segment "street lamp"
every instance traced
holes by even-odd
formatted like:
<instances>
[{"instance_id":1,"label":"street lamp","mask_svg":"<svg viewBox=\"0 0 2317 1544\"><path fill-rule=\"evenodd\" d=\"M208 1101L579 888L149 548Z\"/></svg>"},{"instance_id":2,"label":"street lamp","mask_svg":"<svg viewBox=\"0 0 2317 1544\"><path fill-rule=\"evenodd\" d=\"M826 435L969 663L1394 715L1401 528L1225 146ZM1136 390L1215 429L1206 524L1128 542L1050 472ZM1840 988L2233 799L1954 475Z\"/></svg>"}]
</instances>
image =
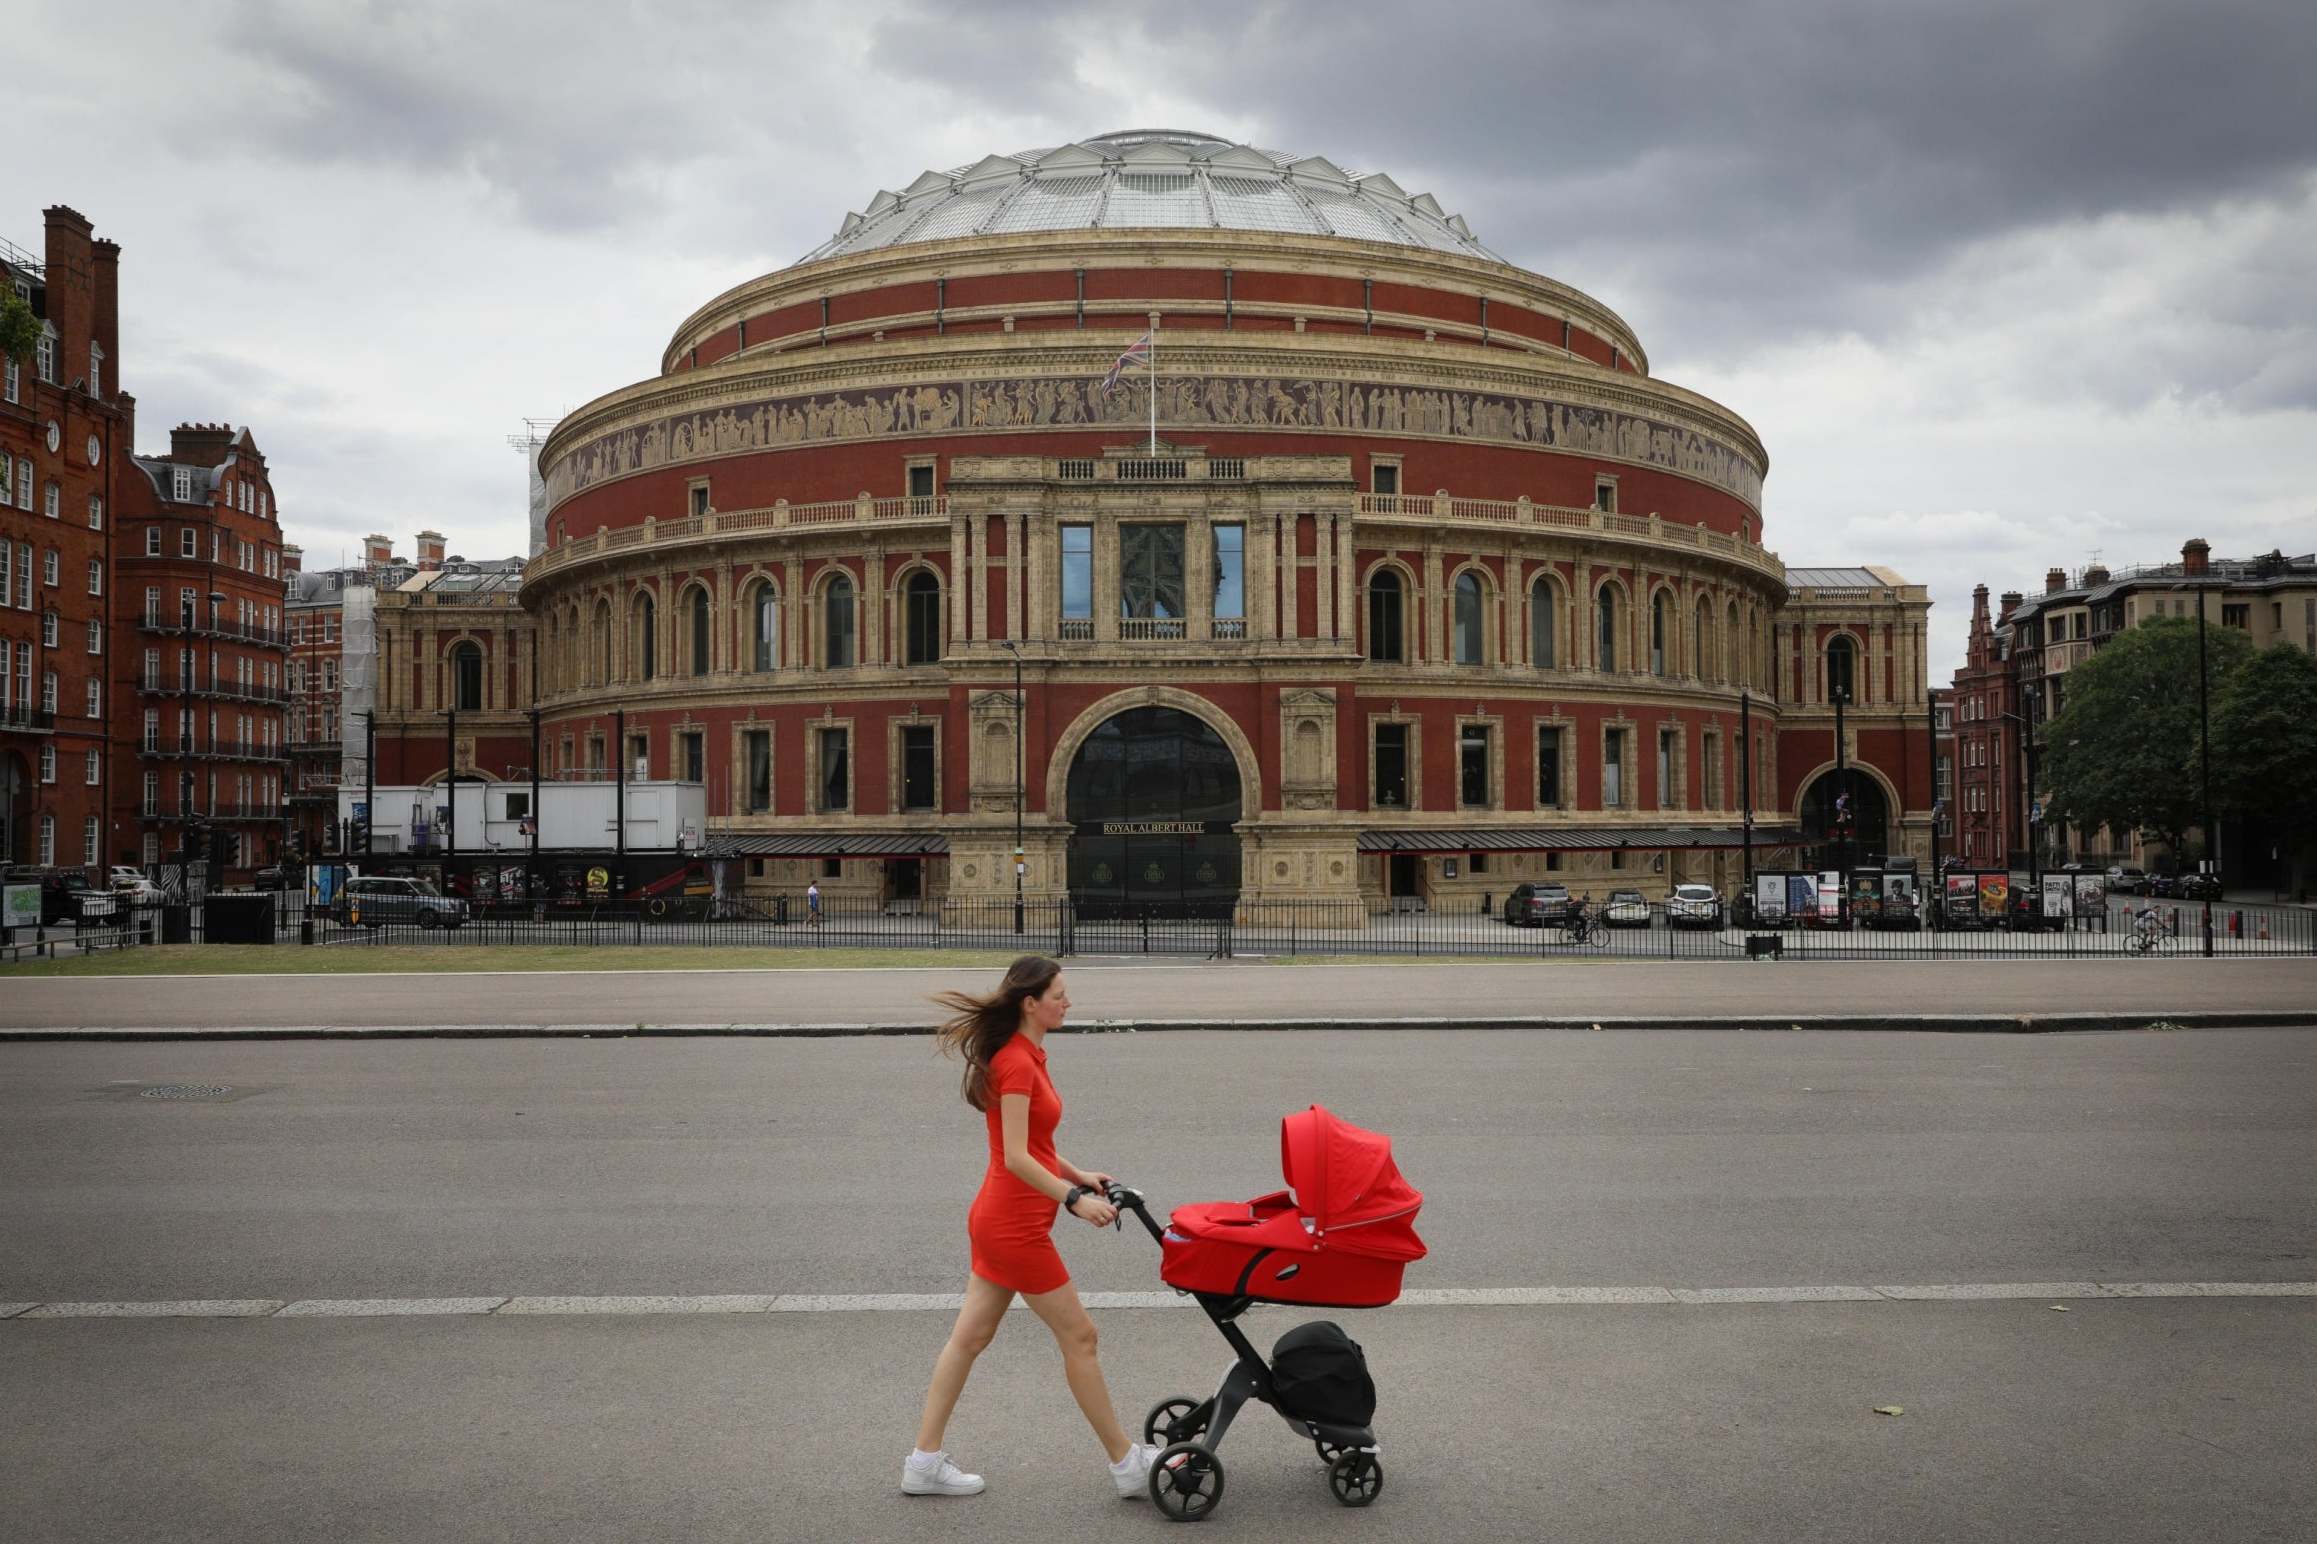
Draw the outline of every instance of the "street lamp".
<instances>
[{"instance_id":1,"label":"street lamp","mask_svg":"<svg viewBox=\"0 0 2317 1544\"><path fill-rule=\"evenodd\" d=\"M1019 644L1013 640L1001 640L1001 646L1012 656L1014 672L1013 709L1013 735L1015 755L1014 921L1014 930L1018 935L1025 931L1023 806L1024 802L1023 697L1022 662Z\"/></svg>"},{"instance_id":2,"label":"street lamp","mask_svg":"<svg viewBox=\"0 0 2317 1544\"><path fill-rule=\"evenodd\" d=\"M2172 585L2173 591L2190 590L2197 599L2198 690L2201 779L2200 800L2204 842L2204 852L2199 872L2208 874L2214 883L2202 887L2203 952L2208 958L2215 952L2211 907L2211 891L2218 884L2217 841L2212 805L2209 728L2209 675L2206 636L2206 600L2203 586Z\"/></svg>"},{"instance_id":3,"label":"street lamp","mask_svg":"<svg viewBox=\"0 0 2317 1544\"><path fill-rule=\"evenodd\" d=\"M2021 794L2022 832L2031 890L2040 890L2040 872L2036 832L2038 809L2035 800L2035 745L2034 728L2031 717L2004 710L1999 715L2018 724L2021 732ZM2023 690L2032 694L2038 689L2028 684Z\"/></svg>"}]
</instances>

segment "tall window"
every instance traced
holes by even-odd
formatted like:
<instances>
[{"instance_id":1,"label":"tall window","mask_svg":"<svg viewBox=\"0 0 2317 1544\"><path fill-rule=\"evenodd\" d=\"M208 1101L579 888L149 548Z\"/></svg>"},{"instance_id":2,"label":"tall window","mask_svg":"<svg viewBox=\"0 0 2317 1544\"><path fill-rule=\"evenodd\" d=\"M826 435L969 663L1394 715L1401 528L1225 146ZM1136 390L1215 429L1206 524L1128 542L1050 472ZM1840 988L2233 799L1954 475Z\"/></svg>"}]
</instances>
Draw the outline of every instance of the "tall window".
<instances>
[{"instance_id":1,"label":"tall window","mask_svg":"<svg viewBox=\"0 0 2317 1544\"><path fill-rule=\"evenodd\" d=\"M833 669L849 668L856 663L856 644L854 590L851 578L841 574L829 581L824 593L824 668Z\"/></svg>"},{"instance_id":2,"label":"tall window","mask_svg":"<svg viewBox=\"0 0 2317 1544\"><path fill-rule=\"evenodd\" d=\"M1539 809L1554 808L1562 805L1562 728L1558 726L1539 726L1537 732L1537 784L1536 801Z\"/></svg>"},{"instance_id":3,"label":"tall window","mask_svg":"<svg viewBox=\"0 0 2317 1544\"><path fill-rule=\"evenodd\" d=\"M705 783L705 737L701 731L689 731L679 735L678 740L681 759L681 776L684 781Z\"/></svg>"},{"instance_id":4,"label":"tall window","mask_svg":"<svg viewBox=\"0 0 2317 1544\"><path fill-rule=\"evenodd\" d=\"M596 685L608 684L612 677L612 643L613 629L611 608L608 601L597 605L595 626L596 638Z\"/></svg>"},{"instance_id":5,"label":"tall window","mask_svg":"<svg viewBox=\"0 0 2317 1544\"><path fill-rule=\"evenodd\" d=\"M1185 554L1184 527L1179 524L1132 523L1119 526L1121 618L1178 619L1185 615Z\"/></svg>"},{"instance_id":6,"label":"tall window","mask_svg":"<svg viewBox=\"0 0 2317 1544\"><path fill-rule=\"evenodd\" d=\"M842 728L826 728L819 731L819 777L820 809L825 812L842 812L850 808L849 732Z\"/></svg>"},{"instance_id":7,"label":"tall window","mask_svg":"<svg viewBox=\"0 0 2317 1544\"><path fill-rule=\"evenodd\" d=\"M767 730L748 730L743 733L746 785L746 813L766 813L772 808L772 770L771 733Z\"/></svg>"},{"instance_id":8,"label":"tall window","mask_svg":"<svg viewBox=\"0 0 2317 1544\"><path fill-rule=\"evenodd\" d=\"M1701 597L1696 608L1693 627L1693 662L1692 675L1699 680L1708 679L1711 630L1711 610L1708 602Z\"/></svg>"},{"instance_id":9,"label":"tall window","mask_svg":"<svg viewBox=\"0 0 2317 1544\"><path fill-rule=\"evenodd\" d=\"M1838 636L1829 641L1826 652L1828 702L1853 703L1855 644L1846 636Z\"/></svg>"},{"instance_id":10,"label":"tall window","mask_svg":"<svg viewBox=\"0 0 2317 1544\"><path fill-rule=\"evenodd\" d=\"M1482 589L1479 577L1475 572L1467 571L1458 576L1454 589L1453 625L1455 644L1454 657L1456 664L1477 665L1483 663L1483 638Z\"/></svg>"},{"instance_id":11,"label":"tall window","mask_svg":"<svg viewBox=\"0 0 2317 1544\"><path fill-rule=\"evenodd\" d=\"M1398 663L1405 659L1403 636L1404 586L1397 571L1388 567L1376 570L1369 581L1367 657L1373 662Z\"/></svg>"},{"instance_id":12,"label":"tall window","mask_svg":"<svg viewBox=\"0 0 2317 1544\"><path fill-rule=\"evenodd\" d=\"M647 592L638 596L635 607L636 632L635 645L636 679L646 681L656 677L656 602Z\"/></svg>"},{"instance_id":13,"label":"tall window","mask_svg":"<svg viewBox=\"0 0 2317 1544\"><path fill-rule=\"evenodd\" d=\"M1488 725L1464 725L1459 734L1459 803L1466 807L1485 807L1492 804L1490 766L1491 731Z\"/></svg>"},{"instance_id":14,"label":"tall window","mask_svg":"<svg viewBox=\"0 0 2317 1544\"><path fill-rule=\"evenodd\" d=\"M1060 528L1061 586L1061 617L1065 622L1078 620L1090 623L1092 616L1092 527L1085 525L1066 525ZM1092 636L1089 626L1080 630L1083 636ZM1072 630L1065 628L1065 637Z\"/></svg>"},{"instance_id":15,"label":"tall window","mask_svg":"<svg viewBox=\"0 0 2317 1544\"><path fill-rule=\"evenodd\" d=\"M751 654L754 669L762 673L778 669L780 630L779 599L777 590L770 581L760 581L752 588L750 609Z\"/></svg>"},{"instance_id":16,"label":"tall window","mask_svg":"<svg viewBox=\"0 0 2317 1544\"><path fill-rule=\"evenodd\" d=\"M1667 674L1670 625L1668 600L1664 592L1660 591L1652 597L1651 612L1651 673L1661 677Z\"/></svg>"},{"instance_id":17,"label":"tall window","mask_svg":"<svg viewBox=\"0 0 2317 1544\"><path fill-rule=\"evenodd\" d=\"M712 659L711 640L711 608L709 594L705 587L694 587L689 594L687 604L689 627L689 669L692 676L705 676L709 671Z\"/></svg>"},{"instance_id":18,"label":"tall window","mask_svg":"<svg viewBox=\"0 0 2317 1544\"><path fill-rule=\"evenodd\" d=\"M1612 729L1605 732L1603 752L1602 779L1602 805L1604 809L1622 808L1625 803L1625 751L1624 742L1627 731L1620 729Z\"/></svg>"},{"instance_id":19,"label":"tall window","mask_svg":"<svg viewBox=\"0 0 2317 1544\"><path fill-rule=\"evenodd\" d=\"M463 642L454 647L451 657L453 684L452 706L459 711L480 711L483 706L483 658L479 646L472 642Z\"/></svg>"},{"instance_id":20,"label":"tall window","mask_svg":"<svg viewBox=\"0 0 2317 1544\"><path fill-rule=\"evenodd\" d=\"M932 572L919 568L911 574L906 584L904 599L905 625L905 662L910 665L938 664L942 654L940 582Z\"/></svg>"},{"instance_id":21,"label":"tall window","mask_svg":"<svg viewBox=\"0 0 2317 1544\"><path fill-rule=\"evenodd\" d=\"M1380 808L1407 808L1409 803L1408 725L1399 723L1377 724L1375 731L1375 805Z\"/></svg>"},{"instance_id":22,"label":"tall window","mask_svg":"<svg viewBox=\"0 0 2317 1544\"><path fill-rule=\"evenodd\" d=\"M1674 807L1675 732L1670 729L1659 729L1658 738L1657 791L1659 809L1669 809Z\"/></svg>"},{"instance_id":23,"label":"tall window","mask_svg":"<svg viewBox=\"0 0 2317 1544\"><path fill-rule=\"evenodd\" d=\"M1748 663L1738 656L1740 641L1739 615L1737 605L1733 602L1728 605L1725 615L1721 646L1724 652L1723 679L1739 684L1746 684Z\"/></svg>"},{"instance_id":24,"label":"tall window","mask_svg":"<svg viewBox=\"0 0 2317 1544\"><path fill-rule=\"evenodd\" d=\"M1530 610L1530 657L1532 665L1540 669L1553 668L1555 661L1554 643L1556 631L1553 588L1549 580L1540 578L1532 584Z\"/></svg>"},{"instance_id":25,"label":"tall window","mask_svg":"<svg viewBox=\"0 0 2317 1544\"><path fill-rule=\"evenodd\" d=\"M1214 572L1213 616L1218 619L1243 619L1245 615L1244 566L1244 526L1237 524L1218 524L1212 527Z\"/></svg>"},{"instance_id":26,"label":"tall window","mask_svg":"<svg viewBox=\"0 0 2317 1544\"><path fill-rule=\"evenodd\" d=\"M1613 585L1604 584L1597 593L1597 640L1596 669L1605 672L1614 671L1617 667L1617 594Z\"/></svg>"},{"instance_id":27,"label":"tall window","mask_svg":"<svg viewBox=\"0 0 2317 1544\"><path fill-rule=\"evenodd\" d=\"M906 811L931 811L935 806L935 728L930 725L904 725L902 732L901 762L902 784L902 808Z\"/></svg>"}]
</instances>

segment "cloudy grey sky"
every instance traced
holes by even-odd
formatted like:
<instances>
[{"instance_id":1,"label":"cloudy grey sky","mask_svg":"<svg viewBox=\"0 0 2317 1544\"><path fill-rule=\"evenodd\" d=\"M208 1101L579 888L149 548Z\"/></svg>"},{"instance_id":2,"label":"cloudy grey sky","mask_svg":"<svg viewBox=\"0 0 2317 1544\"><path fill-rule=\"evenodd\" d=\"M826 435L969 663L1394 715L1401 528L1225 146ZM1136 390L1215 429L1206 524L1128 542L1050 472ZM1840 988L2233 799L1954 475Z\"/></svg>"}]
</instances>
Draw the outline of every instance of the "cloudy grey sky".
<instances>
[{"instance_id":1,"label":"cloudy grey sky","mask_svg":"<svg viewBox=\"0 0 2317 1544\"><path fill-rule=\"evenodd\" d=\"M140 449L186 418L248 422L270 456L290 537L328 563L369 532L440 528L470 557L521 550L524 474L506 435L648 373L686 312L727 285L795 260L874 194L928 169L1135 125L1195 128L1331 160L1434 192L1500 254L1598 295L1638 328L1657 374L1712 395L1751 420L1769 446L1768 539L1793 564L1882 561L1933 587L1936 659L1959 657L1972 583L2035 589L2046 566L2159 561L2199 534L2225 553L2317 548L2317 18L2306 0L1630 0L1620 4L1229 4L1121 5L535 0L18 0L9 26L18 153L0 162L0 234L37 251L41 206L70 202L123 246L124 378L140 400Z\"/></svg>"}]
</instances>

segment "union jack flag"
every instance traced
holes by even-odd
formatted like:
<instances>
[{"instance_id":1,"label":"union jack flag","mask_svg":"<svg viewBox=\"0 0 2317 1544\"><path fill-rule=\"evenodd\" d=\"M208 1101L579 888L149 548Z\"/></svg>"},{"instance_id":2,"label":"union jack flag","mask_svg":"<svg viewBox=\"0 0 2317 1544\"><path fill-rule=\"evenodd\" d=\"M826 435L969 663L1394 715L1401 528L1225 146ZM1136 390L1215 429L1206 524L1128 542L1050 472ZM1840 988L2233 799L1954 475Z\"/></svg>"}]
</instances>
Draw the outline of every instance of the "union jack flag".
<instances>
[{"instance_id":1,"label":"union jack flag","mask_svg":"<svg viewBox=\"0 0 2317 1544\"><path fill-rule=\"evenodd\" d=\"M1151 355L1152 335L1147 332L1117 358L1102 382L1100 392L1106 396L1115 388L1124 373L1129 367L1139 365L1146 366L1150 363Z\"/></svg>"}]
</instances>

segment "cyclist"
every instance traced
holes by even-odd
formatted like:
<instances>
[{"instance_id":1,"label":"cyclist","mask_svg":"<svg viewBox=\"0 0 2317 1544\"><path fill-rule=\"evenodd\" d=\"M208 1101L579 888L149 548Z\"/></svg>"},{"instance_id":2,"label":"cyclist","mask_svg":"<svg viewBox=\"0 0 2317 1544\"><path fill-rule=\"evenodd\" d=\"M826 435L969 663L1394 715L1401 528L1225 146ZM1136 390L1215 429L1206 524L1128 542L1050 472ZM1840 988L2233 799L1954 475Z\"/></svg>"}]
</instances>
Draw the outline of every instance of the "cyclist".
<instances>
[{"instance_id":1,"label":"cyclist","mask_svg":"<svg viewBox=\"0 0 2317 1544\"><path fill-rule=\"evenodd\" d=\"M1583 894L1571 899L1564 914L1563 928L1567 941L1582 941L1586 936L1590 910L1589 894Z\"/></svg>"},{"instance_id":2,"label":"cyclist","mask_svg":"<svg viewBox=\"0 0 2317 1544\"><path fill-rule=\"evenodd\" d=\"M2139 948L2144 951L2157 947L2161 941L2169 937L2171 931L2155 906L2151 902L2142 906L2136 915L2134 923L2134 941Z\"/></svg>"}]
</instances>

